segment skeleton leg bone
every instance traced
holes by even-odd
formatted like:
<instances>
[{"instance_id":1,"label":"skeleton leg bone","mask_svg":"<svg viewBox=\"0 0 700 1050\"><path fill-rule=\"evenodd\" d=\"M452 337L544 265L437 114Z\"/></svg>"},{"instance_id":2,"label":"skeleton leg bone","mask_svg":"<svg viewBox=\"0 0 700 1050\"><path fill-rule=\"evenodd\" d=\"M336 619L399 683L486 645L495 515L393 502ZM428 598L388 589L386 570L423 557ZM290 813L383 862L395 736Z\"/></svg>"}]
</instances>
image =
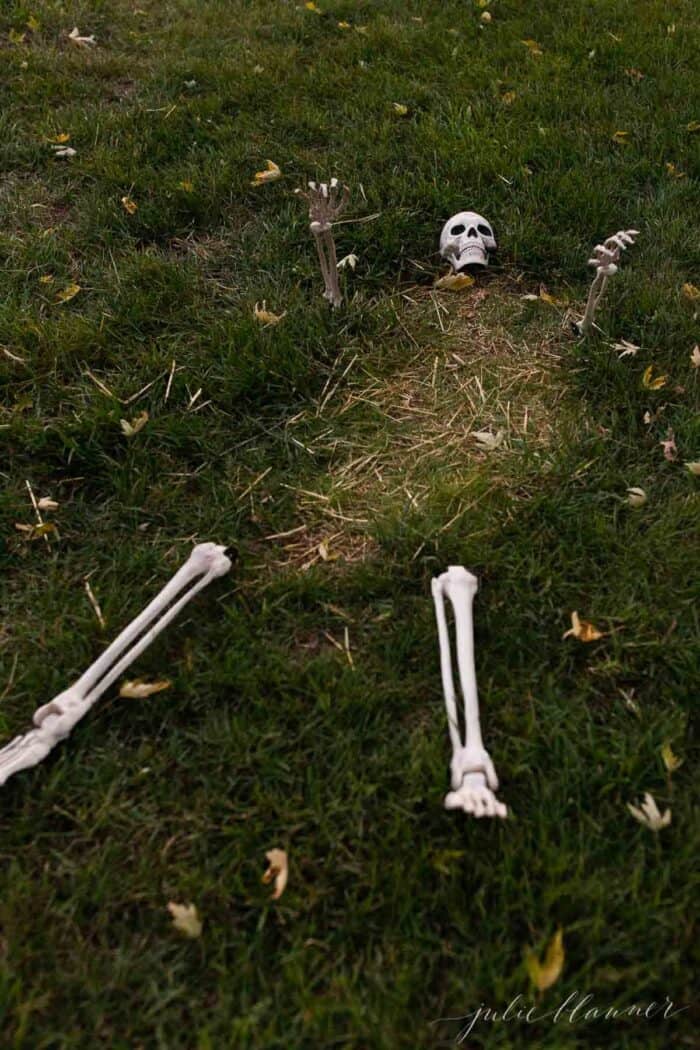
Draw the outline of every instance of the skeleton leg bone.
<instances>
[{"instance_id":1,"label":"skeleton leg bone","mask_svg":"<svg viewBox=\"0 0 700 1050\"><path fill-rule=\"evenodd\" d=\"M490 756L483 746L480 724L474 656L472 603L478 587L476 578L460 566L450 566L448 571L432 581L440 650L442 681L453 753L451 763L451 791L447 794L444 805L448 809L461 809L478 817L484 816L505 818L508 810L496 797L495 792L498 788L498 779ZM458 670L464 701L465 729L465 743L461 738L452 668L452 658L444 604L447 597L454 609Z\"/></svg>"},{"instance_id":2,"label":"skeleton leg bone","mask_svg":"<svg viewBox=\"0 0 700 1050\"><path fill-rule=\"evenodd\" d=\"M62 740L117 678L152 642L190 600L214 579L226 573L232 565L223 547L210 543L196 545L187 561L139 616L135 618L76 682L49 702L36 710L33 719L36 728L12 741L0 750L0 787L15 773L38 764Z\"/></svg>"}]
</instances>

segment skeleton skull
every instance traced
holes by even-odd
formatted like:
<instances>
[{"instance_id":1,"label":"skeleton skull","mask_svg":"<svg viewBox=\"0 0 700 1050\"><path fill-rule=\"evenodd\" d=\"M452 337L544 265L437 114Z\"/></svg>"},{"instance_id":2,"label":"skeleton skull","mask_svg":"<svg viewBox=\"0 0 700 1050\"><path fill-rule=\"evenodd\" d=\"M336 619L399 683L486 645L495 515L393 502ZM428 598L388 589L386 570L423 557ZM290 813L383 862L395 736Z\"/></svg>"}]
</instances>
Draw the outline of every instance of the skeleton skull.
<instances>
[{"instance_id":1,"label":"skeleton skull","mask_svg":"<svg viewBox=\"0 0 700 1050\"><path fill-rule=\"evenodd\" d=\"M496 242L491 224L479 214L466 210L455 215L444 225L440 239L440 255L449 261L455 272L463 272L472 267L485 267L488 263L488 252L496 250Z\"/></svg>"}]
</instances>

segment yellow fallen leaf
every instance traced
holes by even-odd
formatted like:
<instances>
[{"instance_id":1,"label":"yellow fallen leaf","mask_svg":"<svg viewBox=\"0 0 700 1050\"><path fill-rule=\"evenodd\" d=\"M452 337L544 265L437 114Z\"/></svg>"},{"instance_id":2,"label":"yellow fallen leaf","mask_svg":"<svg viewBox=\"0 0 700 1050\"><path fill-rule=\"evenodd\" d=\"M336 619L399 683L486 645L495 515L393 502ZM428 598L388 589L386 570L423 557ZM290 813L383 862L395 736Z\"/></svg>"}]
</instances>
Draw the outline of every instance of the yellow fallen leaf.
<instances>
[{"instance_id":1,"label":"yellow fallen leaf","mask_svg":"<svg viewBox=\"0 0 700 1050\"><path fill-rule=\"evenodd\" d=\"M488 7L490 0L476 0L477 7L482 8L482 9Z\"/></svg>"},{"instance_id":2,"label":"yellow fallen leaf","mask_svg":"<svg viewBox=\"0 0 700 1050\"><path fill-rule=\"evenodd\" d=\"M668 173L670 177L677 179L683 179L687 177L686 173L678 169L676 165L672 162L666 162L665 166Z\"/></svg>"},{"instance_id":3,"label":"yellow fallen leaf","mask_svg":"<svg viewBox=\"0 0 700 1050\"><path fill-rule=\"evenodd\" d=\"M660 750L664 765L668 773L671 774L677 770L682 765L683 760L678 758L673 751L670 742L666 741L662 746Z\"/></svg>"},{"instance_id":4,"label":"yellow fallen leaf","mask_svg":"<svg viewBox=\"0 0 700 1050\"><path fill-rule=\"evenodd\" d=\"M281 170L277 164L268 159L266 170L255 173L254 179L250 184L255 187L280 179L283 176Z\"/></svg>"},{"instance_id":5,"label":"yellow fallen leaf","mask_svg":"<svg viewBox=\"0 0 700 1050\"><path fill-rule=\"evenodd\" d=\"M189 180L183 180L179 182L178 187L179 188L188 193L192 193L194 189L193 183Z\"/></svg>"},{"instance_id":6,"label":"yellow fallen leaf","mask_svg":"<svg viewBox=\"0 0 700 1050\"><path fill-rule=\"evenodd\" d=\"M129 422L124 419L119 420L122 431L126 437L130 438L139 432L146 424L149 420L149 413L145 410Z\"/></svg>"},{"instance_id":7,"label":"yellow fallen leaf","mask_svg":"<svg viewBox=\"0 0 700 1050\"><path fill-rule=\"evenodd\" d=\"M546 990L554 984L560 977L564 966L565 954L563 943L563 930L559 928L547 947L545 953L544 958L541 962L533 950L527 952L525 961L527 970L533 985L541 992Z\"/></svg>"},{"instance_id":8,"label":"yellow fallen leaf","mask_svg":"<svg viewBox=\"0 0 700 1050\"><path fill-rule=\"evenodd\" d=\"M351 25L349 22L345 21L339 21L337 24L339 29L347 30L351 29Z\"/></svg>"},{"instance_id":9,"label":"yellow fallen leaf","mask_svg":"<svg viewBox=\"0 0 700 1050\"><path fill-rule=\"evenodd\" d=\"M60 304L65 303L73 299L81 290L81 286L78 284L71 284L61 291L57 293L55 301Z\"/></svg>"},{"instance_id":10,"label":"yellow fallen leaf","mask_svg":"<svg viewBox=\"0 0 700 1050\"><path fill-rule=\"evenodd\" d=\"M407 115L409 110L407 106L401 103L393 102L392 106L394 110L399 116L403 116Z\"/></svg>"},{"instance_id":11,"label":"yellow fallen leaf","mask_svg":"<svg viewBox=\"0 0 700 1050\"><path fill-rule=\"evenodd\" d=\"M692 474L696 476L700 476L700 461L685 461L684 465L688 470Z\"/></svg>"},{"instance_id":12,"label":"yellow fallen leaf","mask_svg":"<svg viewBox=\"0 0 700 1050\"><path fill-rule=\"evenodd\" d=\"M268 867L262 877L262 881L266 886L274 880L274 890L272 894L272 900L279 899L285 890L288 880L288 857L286 851L276 848L266 852L266 858L268 862Z\"/></svg>"},{"instance_id":13,"label":"yellow fallen leaf","mask_svg":"<svg viewBox=\"0 0 700 1050\"><path fill-rule=\"evenodd\" d=\"M137 210L138 206L134 200L128 196L123 196L121 199L121 203L124 209L129 215L133 215Z\"/></svg>"},{"instance_id":14,"label":"yellow fallen leaf","mask_svg":"<svg viewBox=\"0 0 700 1050\"><path fill-rule=\"evenodd\" d=\"M507 91L501 96L501 100L504 104L509 105L513 103L517 97L517 93L514 91Z\"/></svg>"},{"instance_id":15,"label":"yellow fallen leaf","mask_svg":"<svg viewBox=\"0 0 700 1050\"><path fill-rule=\"evenodd\" d=\"M544 289L545 288L540 288L539 297L541 300L551 305L558 305L558 300Z\"/></svg>"},{"instance_id":16,"label":"yellow fallen leaf","mask_svg":"<svg viewBox=\"0 0 700 1050\"><path fill-rule=\"evenodd\" d=\"M623 130L616 130L612 136L612 141L618 144L628 144L629 135L629 131Z\"/></svg>"},{"instance_id":17,"label":"yellow fallen leaf","mask_svg":"<svg viewBox=\"0 0 700 1050\"><path fill-rule=\"evenodd\" d=\"M49 284L53 283L54 279L54 274L47 274L49 275L44 275L39 278L39 282L42 284Z\"/></svg>"},{"instance_id":18,"label":"yellow fallen leaf","mask_svg":"<svg viewBox=\"0 0 700 1050\"><path fill-rule=\"evenodd\" d=\"M320 15L322 12L317 6L313 0L308 0L305 4L305 8L309 11Z\"/></svg>"},{"instance_id":19,"label":"yellow fallen leaf","mask_svg":"<svg viewBox=\"0 0 700 1050\"><path fill-rule=\"evenodd\" d=\"M145 699L157 693L171 688L172 684L171 680L158 680L149 682L142 679L136 679L123 682L120 687L119 692L119 696L123 698L136 699Z\"/></svg>"},{"instance_id":20,"label":"yellow fallen leaf","mask_svg":"<svg viewBox=\"0 0 700 1050\"><path fill-rule=\"evenodd\" d=\"M194 939L200 937L202 932L202 921L199 916L195 905L191 904L187 905L182 905L172 901L167 904L167 908L173 919L173 926L186 937Z\"/></svg>"},{"instance_id":21,"label":"yellow fallen leaf","mask_svg":"<svg viewBox=\"0 0 700 1050\"><path fill-rule=\"evenodd\" d=\"M253 313L255 319L265 327L278 325L286 315L286 311L278 315L266 309L266 300L262 300L262 306L256 302Z\"/></svg>"},{"instance_id":22,"label":"yellow fallen leaf","mask_svg":"<svg viewBox=\"0 0 700 1050\"><path fill-rule=\"evenodd\" d=\"M46 522L45 523L28 525L19 523L15 523L15 529L23 534L29 540L33 540L47 535L58 531L54 523Z\"/></svg>"},{"instance_id":23,"label":"yellow fallen leaf","mask_svg":"<svg viewBox=\"0 0 700 1050\"><path fill-rule=\"evenodd\" d=\"M535 56L539 56L543 54L543 52L539 44L535 40L531 39L525 39L521 41L528 49L531 55Z\"/></svg>"},{"instance_id":24,"label":"yellow fallen leaf","mask_svg":"<svg viewBox=\"0 0 700 1050\"><path fill-rule=\"evenodd\" d=\"M682 287L682 295L691 301L697 301L700 297L700 288L687 281Z\"/></svg>"},{"instance_id":25,"label":"yellow fallen leaf","mask_svg":"<svg viewBox=\"0 0 700 1050\"><path fill-rule=\"evenodd\" d=\"M470 287L475 284L475 278L467 274L459 273L450 273L441 277L434 282L434 287L457 291Z\"/></svg>"},{"instance_id":26,"label":"yellow fallen leaf","mask_svg":"<svg viewBox=\"0 0 700 1050\"><path fill-rule=\"evenodd\" d=\"M8 34L10 42L15 45L20 45L24 43L26 39L26 32L21 33L17 30L11 29Z\"/></svg>"},{"instance_id":27,"label":"yellow fallen leaf","mask_svg":"<svg viewBox=\"0 0 700 1050\"><path fill-rule=\"evenodd\" d=\"M33 32L39 32L41 25L38 19L34 15L30 15L26 23L27 27Z\"/></svg>"},{"instance_id":28,"label":"yellow fallen leaf","mask_svg":"<svg viewBox=\"0 0 700 1050\"><path fill-rule=\"evenodd\" d=\"M71 137L69 133L60 133L52 137L48 137L46 141L51 143L60 144L64 144L69 141Z\"/></svg>"},{"instance_id":29,"label":"yellow fallen leaf","mask_svg":"<svg viewBox=\"0 0 700 1050\"><path fill-rule=\"evenodd\" d=\"M645 389L654 390L658 390L664 387L666 384L668 377L667 375L660 375L654 376L654 365L650 364L645 370L642 377L642 384Z\"/></svg>"},{"instance_id":30,"label":"yellow fallen leaf","mask_svg":"<svg viewBox=\"0 0 700 1050\"><path fill-rule=\"evenodd\" d=\"M598 630L592 623L580 619L577 611L571 612L571 628L563 634L562 640L572 636L583 643L589 643L597 640L603 637L603 633Z\"/></svg>"},{"instance_id":31,"label":"yellow fallen leaf","mask_svg":"<svg viewBox=\"0 0 700 1050\"><path fill-rule=\"evenodd\" d=\"M700 121L690 121L686 126L686 130L691 133L694 133L700 131Z\"/></svg>"}]
</instances>

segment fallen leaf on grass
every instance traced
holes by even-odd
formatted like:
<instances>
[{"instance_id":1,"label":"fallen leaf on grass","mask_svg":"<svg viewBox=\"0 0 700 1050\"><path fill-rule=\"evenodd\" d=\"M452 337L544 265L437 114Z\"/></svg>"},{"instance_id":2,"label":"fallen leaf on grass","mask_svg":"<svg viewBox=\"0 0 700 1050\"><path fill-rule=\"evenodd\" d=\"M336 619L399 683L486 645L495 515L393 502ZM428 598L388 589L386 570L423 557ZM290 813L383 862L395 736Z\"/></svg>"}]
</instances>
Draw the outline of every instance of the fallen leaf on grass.
<instances>
[{"instance_id":1,"label":"fallen leaf on grass","mask_svg":"<svg viewBox=\"0 0 700 1050\"><path fill-rule=\"evenodd\" d=\"M631 487L627 489L627 501L630 506L634 508L641 508L647 501L647 496L645 490L639 487Z\"/></svg>"},{"instance_id":2,"label":"fallen leaf on grass","mask_svg":"<svg viewBox=\"0 0 700 1050\"><path fill-rule=\"evenodd\" d=\"M44 275L39 278L39 282L42 284L49 284L53 283L54 279L55 279L53 274L47 274L49 275Z\"/></svg>"},{"instance_id":3,"label":"fallen leaf on grass","mask_svg":"<svg viewBox=\"0 0 700 1050\"><path fill-rule=\"evenodd\" d=\"M700 461L686 461L684 464L691 474L696 476L700 476Z\"/></svg>"},{"instance_id":4,"label":"fallen leaf on grass","mask_svg":"<svg viewBox=\"0 0 700 1050\"><path fill-rule=\"evenodd\" d=\"M194 184L189 180L183 180L178 183L178 188L183 190L184 192L191 193L194 191Z\"/></svg>"},{"instance_id":5,"label":"fallen leaf on grass","mask_svg":"<svg viewBox=\"0 0 700 1050\"><path fill-rule=\"evenodd\" d=\"M255 173L254 179L251 183L252 186L257 187L277 180L282 177L282 172L278 165L268 158L266 170Z\"/></svg>"},{"instance_id":6,"label":"fallen leaf on grass","mask_svg":"<svg viewBox=\"0 0 700 1050\"><path fill-rule=\"evenodd\" d=\"M501 97L501 101L506 105L511 105L515 100L518 94L514 91L506 91Z\"/></svg>"},{"instance_id":7,"label":"fallen leaf on grass","mask_svg":"<svg viewBox=\"0 0 700 1050\"><path fill-rule=\"evenodd\" d=\"M644 78L645 74L638 69L633 67L629 68L625 68L624 71L625 73L630 79L640 81Z\"/></svg>"},{"instance_id":8,"label":"fallen leaf on grass","mask_svg":"<svg viewBox=\"0 0 700 1050\"><path fill-rule=\"evenodd\" d=\"M134 200L127 195L121 198L121 203L125 211L130 215L134 215L139 207Z\"/></svg>"},{"instance_id":9,"label":"fallen leaf on grass","mask_svg":"<svg viewBox=\"0 0 700 1050\"><path fill-rule=\"evenodd\" d=\"M619 342L612 344L612 349L618 352L618 359L621 359L627 356L636 356L637 352L639 351L640 347L626 340L623 339Z\"/></svg>"},{"instance_id":10,"label":"fallen leaf on grass","mask_svg":"<svg viewBox=\"0 0 700 1050\"><path fill-rule=\"evenodd\" d=\"M26 39L26 32L20 33L18 30L10 29L8 36L11 43L18 46L24 43Z\"/></svg>"},{"instance_id":11,"label":"fallen leaf on grass","mask_svg":"<svg viewBox=\"0 0 700 1050\"><path fill-rule=\"evenodd\" d=\"M350 253L339 260L337 264L337 268L339 271L345 269L348 265L354 272L358 261L358 256L352 253Z\"/></svg>"},{"instance_id":12,"label":"fallen leaf on grass","mask_svg":"<svg viewBox=\"0 0 700 1050\"><path fill-rule=\"evenodd\" d=\"M645 389L652 390L658 390L662 388L666 385L668 379L667 375L661 375L654 376L654 365L650 364L645 370L642 377L642 384Z\"/></svg>"},{"instance_id":13,"label":"fallen leaf on grass","mask_svg":"<svg viewBox=\"0 0 700 1050\"><path fill-rule=\"evenodd\" d=\"M322 12L317 6L313 0L308 0L305 4L305 8L309 11L320 15Z\"/></svg>"},{"instance_id":14,"label":"fallen leaf on grass","mask_svg":"<svg viewBox=\"0 0 700 1050\"><path fill-rule=\"evenodd\" d=\"M166 679L149 682L142 679L136 679L123 682L119 690L119 696L123 698L136 699L145 699L155 694L168 689L172 687L172 682Z\"/></svg>"},{"instance_id":15,"label":"fallen leaf on grass","mask_svg":"<svg viewBox=\"0 0 700 1050\"><path fill-rule=\"evenodd\" d=\"M397 115L401 116L405 116L409 113L408 107L404 104L396 102L392 102L392 106Z\"/></svg>"},{"instance_id":16,"label":"fallen leaf on grass","mask_svg":"<svg viewBox=\"0 0 700 1050\"><path fill-rule=\"evenodd\" d=\"M50 143L61 145L64 144L70 140L70 133L60 133L52 137L48 137L46 141Z\"/></svg>"},{"instance_id":17,"label":"fallen leaf on grass","mask_svg":"<svg viewBox=\"0 0 700 1050\"><path fill-rule=\"evenodd\" d=\"M629 131L623 130L616 130L612 136L612 141L618 144L628 144L629 136Z\"/></svg>"},{"instance_id":18,"label":"fallen leaf on grass","mask_svg":"<svg viewBox=\"0 0 700 1050\"><path fill-rule=\"evenodd\" d=\"M81 290L81 286L78 284L71 284L56 294L55 301L60 304L68 302L74 298Z\"/></svg>"},{"instance_id":19,"label":"fallen leaf on grass","mask_svg":"<svg viewBox=\"0 0 700 1050\"><path fill-rule=\"evenodd\" d=\"M691 133L694 133L700 131L700 121L690 121L686 126L686 130Z\"/></svg>"},{"instance_id":20,"label":"fallen leaf on grass","mask_svg":"<svg viewBox=\"0 0 700 1050\"><path fill-rule=\"evenodd\" d=\"M56 501L49 497L43 497L38 500L37 505L40 511L52 511L57 509L59 505Z\"/></svg>"},{"instance_id":21,"label":"fallen leaf on grass","mask_svg":"<svg viewBox=\"0 0 700 1050\"><path fill-rule=\"evenodd\" d=\"M627 807L633 817L642 824L651 830L657 832L671 823L671 810L667 808L663 815L660 813L656 802L650 792L644 793L644 799L640 809L628 803Z\"/></svg>"},{"instance_id":22,"label":"fallen leaf on grass","mask_svg":"<svg viewBox=\"0 0 700 1050\"><path fill-rule=\"evenodd\" d=\"M64 146L65 147L54 145L54 158L60 158L69 159L77 155L77 151L73 148Z\"/></svg>"},{"instance_id":23,"label":"fallen leaf on grass","mask_svg":"<svg viewBox=\"0 0 700 1050\"><path fill-rule=\"evenodd\" d=\"M666 769L669 774L673 773L683 764L683 760L677 757L673 751L670 742L666 741L662 746L660 750L663 762Z\"/></svg>"},{"instance_id":24,"label":"fallen leaf on grass","mask_svg":"<svg viewBox=\"0 0 700 1050\"><path fill-rule=\"evenodd\" d=\"M351 25L349 22L345 21L339 21L337 24L338 28L342 29L343 30L347 30L351 29Z\"/></svg>"},{"instance_id":25,"label":"fallen leaf on grass","mask_svg":"<svg viewBox=\"0 0 700 1050\"><path fill-rule=\"evenodd\" d=\"M173 919L173 926L186 937L194 939L200 937L202 932L202 921L199 916L196 906L192 904L184 905L171 901L167 903L167 908Z\"/></svg>"},{"instance_id":26,"label":"fallen leaf on grass","mask_svg":"<svg viewBox=\"0 0 700 1050\"><path fill-rule=\"evenodd\" d=\"M678 456L678 450L675 441L674 433L672 429L668 429L666 438L659 442L662 447L664 458L670 462L674 462Z\"/></svg>"},{"instance_id":27,"label":"fallen leaf on grass","mask_svg":"<svg viewBox=\"0 0 700 1050\"><path fill-rule=\"evenodd\" d=\"M52 533L57 534L57 529L54 523L48 522L38 524L29 524L15 523L15 529L24 535L26 539L32 541Z\"/></svg>"},{"instance_id":28,"label":"fallen leaf on grass","mask_svg":"<svg viewBox=\"0 0 700 1050\"><path fill-rule=\"evenodd\" d=\"M94 35L85 36L80 34L78 27L74 27L72 31L68 35L68 39L76 46L83 48L89 48L96 45L96 39Z\"/></svg>"},{"instance_id":29,"label":"fallen leaf on grass","mask_svg":"<svg viewBox=\"0 0 700 1050\"><path fill-rule=\"evenodd\" d=\"M521 41L527 48L532 56L541 56L543 53L542 49L538 43L538 42L532 39L525 39Z\"/></svg>"},{"instance_id":30,"label":"fallen leaf on grass","mask_svg":"<svg viewBox=\"0 0 700 1050\"><path fill-rule=\"evenodd\" d=\"M274 880L274 889L271 899L276 900L280 898L286 887L288 879L288 857L286 851L276 848L266 852L266 858L268 862L268 867L262 877L262 881L266 886Z\"/></svg>"},{"instance_id":31,"label":"fallen leaf on grass","mask_svg":"<svg viewBox=\"0 0 700 1050\"><path fill-rule=\"evenodd\" d=\"M684 297L691 301L696 301L700 299L700 288L689 282L685 282L682 287L682 293Z\"/></svg>"},{"instance_id":32,"label":"fallen leaf on grass","mask_svg":"<svg viewBox=\"0 0 700 1050\"><path fill-rule=\"evenodd\" d=\"M27 20L26 24L29 29L33 32L38 32L41 27L41 23L34 15L30 15Z\"/></svg>"},{"instance_id":33,"label":"fallen leaf on grass","mask_svg":"<svg viewBox=\"0 0 700 1050\"><path fill-rule=\"evenodd\" d=\"M590 643L603 637L603 633L598 630L592 623L580 619L576 610L571 613L571 628L563 634L562 640L572 636L583 643Z\"/></svg>"},{"instance_id":34,"label":"fallen leaf on grass","mask_svg":"<svg viewBox=\"0 0 700 1050\"><path fill-rule=\"evenodd\" d=\"M286 311L279 315L267 310L265 300L262 300L262 306L256 302L253 313L254 318L265 327L278 325L286 315Z\"/></svg>"},{"instance_id":35,"label":"fallen leaf on grass","mask_svg":"<svg viewBox=\"0 0 700 1050\"><path fill-rule=\"evenodd\" d=\"M457 291L470 287L475 284L475 278L467 274L457 273L450 273L437 279L434 283L434 287Z\"/></svg>"},{"instance_id":36,"label":"fallen leaf on grass","mask_svg":"<svg viewBox=\"0 0 700 1050\"><path fill-rule=\"evenodd\" d=\"M126 437L130 438L139 432L146 424L149 420L149 413L144 410L137 416L133 418L130 422L124 419L119 420L122 431Z\"/></svg>"},{"instance_id":37,"label":"fallen leaf on grass","mask_svg":"<svg viewBox=\"0 0 700 1050\"><path fill-rule=\"evenodd\" d=\"M696 368L700 368L700 345L696 345L690 355L690 360L691 366Z\"/></svg>"},{"instance_id":38,"label":"fallen leaf on grass","mask_svg":"<svg viewBox=\"0 0 700 1050\"><path fill-rule=\"evenodd\" d=\"M499 430L496 434L486 431L471 432L471 436L476 440L481 451L493 451L502 445L504 438L504 432Z\"/></svg>"},{"instance_id":39,"label":"fallen leaf on grass","mask_svg":"<svg viewBox=\"0 0 700 1050\"><path fill-rule=\"evenodd\" d=\"M671 177L678 180L683 179L687 177L686 173L678 169L676 165L672 162L666 162L665 166L668 174Z\"/></svg>"},{"instance_id":40,"label":"fallen leaf on grass","mask_svg":"<svg viewBox=\"0 0 700 1050\"><path fill-rule=\"evenodd\" d=\"M487 11L483 11L480 17L480 21L483 23L488 24L492 22L492 17L491 13Z\"/></svg>"},{"instance_id":41,"label":"fallen leaf on grass","mask_svg":"<svg viewBox=\"0 0 700 1050\"><path fill-rule=\"evenodd\" d=\"M532 983L540 991L544 991L556 983L562 972L565 959L565 953L563 943L563 930L559 928L547 947L542 962L531 949L526 953L525 964Z\"/></svg>"}]
</instances>

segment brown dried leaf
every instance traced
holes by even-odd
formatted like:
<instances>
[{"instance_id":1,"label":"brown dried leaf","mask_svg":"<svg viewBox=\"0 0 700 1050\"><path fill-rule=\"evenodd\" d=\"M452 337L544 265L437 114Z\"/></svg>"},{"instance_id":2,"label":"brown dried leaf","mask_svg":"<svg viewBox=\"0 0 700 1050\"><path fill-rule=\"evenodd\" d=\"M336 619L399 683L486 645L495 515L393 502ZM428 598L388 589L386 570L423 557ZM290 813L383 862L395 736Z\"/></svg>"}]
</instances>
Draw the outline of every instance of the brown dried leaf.
<instances>
[{"instance_id":1,"label":"brown dried leaf","mask_svg":"<svg viewBox=\"0 0 700 1050\"><path fill-rule=\"evenodd\" d=\"M136 699L145 699L157 693L171 688L172 684L171 680L158 680L150 682L143 679L136 679L123 682L119 690L119 696L123 698Z\"/></svg>"},{"instance_id":2,"label":"brown dried leaf","mask_svg":"<svg viewBox=\"0 0 700 1050\"><path fill-rule=\"evenodd\" d=\"M272 899L276 900L280 898L286 887L288 879L288 856L286 851L277 848L273 848L265 854L269 865L262 877L262 882L266 885L270 884L274 879L274 890L272 894Z\"/></svg>"}]
</instances>

